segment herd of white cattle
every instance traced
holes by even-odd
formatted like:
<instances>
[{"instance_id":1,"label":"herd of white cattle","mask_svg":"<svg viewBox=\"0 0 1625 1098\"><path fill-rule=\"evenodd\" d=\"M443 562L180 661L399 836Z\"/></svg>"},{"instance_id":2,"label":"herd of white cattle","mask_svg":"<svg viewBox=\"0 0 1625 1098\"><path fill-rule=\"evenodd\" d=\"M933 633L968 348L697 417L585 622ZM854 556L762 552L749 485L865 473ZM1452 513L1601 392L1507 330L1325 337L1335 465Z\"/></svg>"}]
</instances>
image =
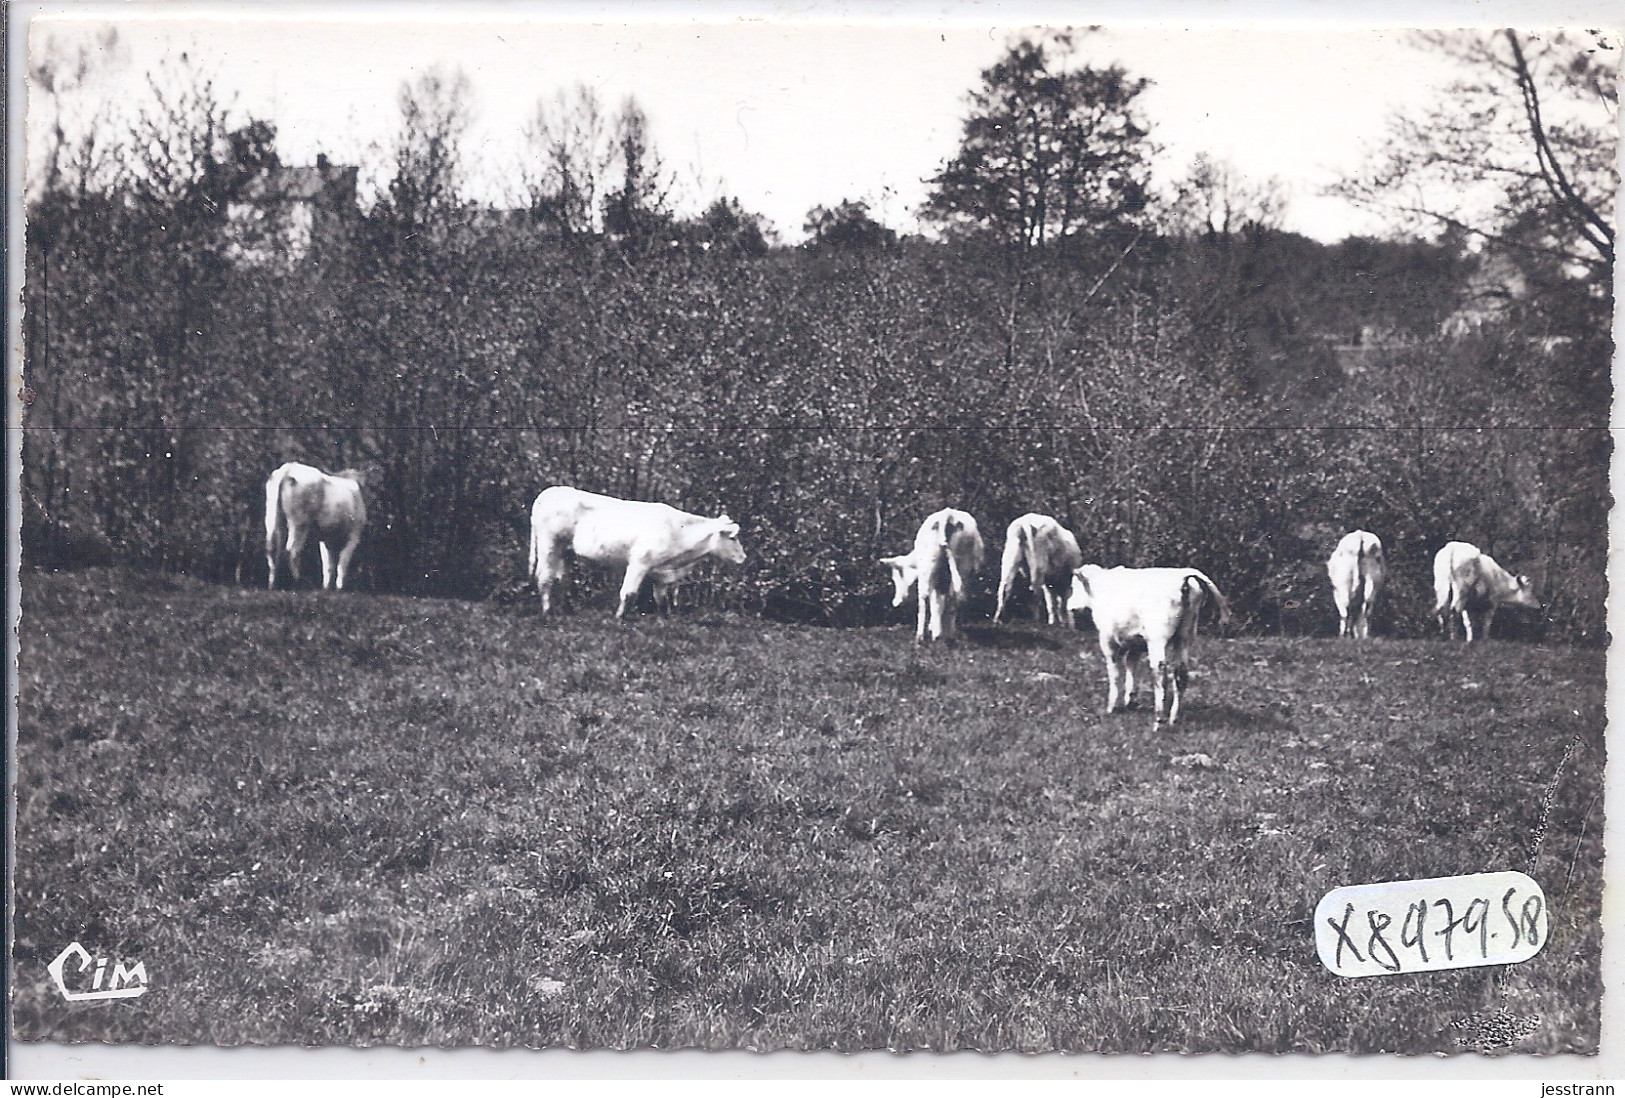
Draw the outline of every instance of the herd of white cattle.
<instances>
[{"instance_id":1,"label":"herd of white cattle","mask_svg":"<svg viewBox=\"0 0 1625 1098\"><path fill-rule=\"evenodd\" d=\"M1211 596L1221 625L1230 617L1224 597L1211 579L1195 568L1109 568L1085 563L1075 536L1052 517L1031 513L1014 520L1007 529L994 621L1000 622L1019 579L1026 578L1048 624L1073 627L1077 610L1090 610L1108 672L1108 714L1130 705L1135 688L1128 655L1144 646L1153 683L1156 726L1176 721L1187 676L1187 656L1202 608ZM739 525L724 514L712 519L654 502L629 501L557 485L539 493L531 509L528 568L546 614L552 611L552 588L564 577L569 557L625 569L616 615L623 618L646 583L652 583L657 606L669 612L674 588L708 557L735 564L745 561ZM298 557L312 532L319 542L324 588L342 588L367 518L359 475L346 471L331 476L309 465L288 462L273 472L266 485L266 546L270 587L275 588L279 556L286 554L294 581L299 579ZM964 511L948 508L926 517L908 554L880 558L894 579L894 607L914 598L917 605L916 642L954 640L969 580L982 568L985 547L975 519ZM1458 614L1468 642L1487 636L1498 606L1540 607L1527 576L1511 574L1471 544L1452 540L1434 558L1435 617L1453 638ZM1342 537L1326 565L1340 619L1339 636L1368 638L1371 615L1387 574L1383 545L1376 535L1359 529Z\"/></svg>"}]
</instances>

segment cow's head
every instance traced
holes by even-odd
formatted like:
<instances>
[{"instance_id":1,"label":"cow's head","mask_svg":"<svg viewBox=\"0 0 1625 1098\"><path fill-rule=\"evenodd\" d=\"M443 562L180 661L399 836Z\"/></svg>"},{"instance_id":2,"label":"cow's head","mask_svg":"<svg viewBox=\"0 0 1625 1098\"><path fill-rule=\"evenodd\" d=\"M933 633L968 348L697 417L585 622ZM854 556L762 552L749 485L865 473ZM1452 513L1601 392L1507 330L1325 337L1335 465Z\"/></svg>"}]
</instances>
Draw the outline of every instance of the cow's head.
<instances>
[{"instance_id":1,"label":"cow's head","mask_svg":"<svg viewBox=\"0 0 1625 1098\"><path fill-rule=\"evenodd\" d=\"M880 558L878 562L890 569L894 585L893 607L900 607L907 602L913 591L918 579L918 569L912 556L906 555Z\"/></svg>"},{"instance_id":2,"label":"cow's head","mask_svg":"<svg viewBox=\"0 0 1625 1098\"><path fill-rule=\"evenodd\" d=\"M1091 585L1093 577L1103 570L1099 565L1087 564L1074 570L1072 582L1067 604L1068 609L1075 612L1092 610L1094 593Z\"/></svg>"},{"instance_id":3,"label":"cow's head","mask_svg":"<svg viewBox=\"0 0 1625 1098\"><path fill-rule=\"evenodd\" d=\"M746 558L746 552L738 540L740 529L739 524L733 521L724 513L716 520L717 526L712 535L711 542L711 554L731 563L742 563Z\"/></svg>"},{"instance_id":4,"label":"cow's head","mask_svg":"<svg viewBox=\"0 0 1625 1098\"><path fill-rule=\"evenodd\" d=\"M1527 575L1519 574L1513 578L1513 585L1504 598L1504 604L1524 607L1539 610L1541 605L1534 592L1532 582Z\"/></svg>"}]
</instances>

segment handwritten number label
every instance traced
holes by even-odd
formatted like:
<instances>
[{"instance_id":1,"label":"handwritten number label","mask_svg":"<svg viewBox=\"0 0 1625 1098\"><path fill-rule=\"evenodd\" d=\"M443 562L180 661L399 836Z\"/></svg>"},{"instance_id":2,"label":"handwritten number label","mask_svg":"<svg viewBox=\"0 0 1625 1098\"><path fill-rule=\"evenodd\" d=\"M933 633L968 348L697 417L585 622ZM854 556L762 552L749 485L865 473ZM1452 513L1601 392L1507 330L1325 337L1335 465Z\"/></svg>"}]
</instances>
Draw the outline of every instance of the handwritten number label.
<instances>
[{"instance_id":1,"label":"handwritten number label","mask_svg":"<svg viewBox=\"0 0 1625 1098\"><path fill-rule=\"evenodd\" d=\"M1390 915L1374 910L1367 910L1371 933L1368 945L1368 957L1390 972L1397 972L1402 969L1396 953L1382 935L1392 923Z\"/></svg>"},{"instance_id":2,"label":"handwritten number label","mask_svg":"<svg viewBox=\"0 0 1625 1098\"><path fill-rule=\"evenodd\" d=\"M1357 977L1519 963L1538 954L1547 936L1546 900L1538 884L1528 876L1514 871L1342 887L1327 893L1317 907L1314 921L1317 952L1323 964L1338 976Z\"/></svg>"},{"instance_id":3,"label":"handwritten number label","mask_svg":"<svg viewBox=\"0 0 1625 1098\"><path fill-rule=\"evenodd\" d=\"M1422 900L1408 906L1406 916L1401 935L1402 946L1416 950L1421 962L1425 967L1429 962L1426 939L1426 917L1428 909L1428 901Z\"/></svg>"},{"instance_id":4,"label":"handwritten number label","mask_svg":"<svg viewBox=\"0 0 1625 1098\"><path fill-rule=\"evenodd\" d=\"M1538 950L1543 932L1544 920L1544 895L1536 894L1525 899L1522 912L1522 928L1525 936L1533 947Z\"/></svg>"}]
</instances>

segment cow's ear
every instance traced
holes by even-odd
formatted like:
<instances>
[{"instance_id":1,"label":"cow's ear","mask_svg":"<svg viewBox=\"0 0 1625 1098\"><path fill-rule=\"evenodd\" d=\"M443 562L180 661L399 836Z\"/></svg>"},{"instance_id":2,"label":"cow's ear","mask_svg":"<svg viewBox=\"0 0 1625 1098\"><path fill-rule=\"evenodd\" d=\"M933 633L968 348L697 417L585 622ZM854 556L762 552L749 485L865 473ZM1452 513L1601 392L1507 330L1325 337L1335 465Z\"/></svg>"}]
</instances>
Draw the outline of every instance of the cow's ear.
<instances>
[{"instance_id":1,"label":"cow's ear","mask_svg":"<svg viewBox=\"0 0 1625 1098\"><path fill-rule=\"evenodd\" d=\"M1086 566L1082 566L1074 570L1073 574L1075 580L1082 588L1087 593L1091 593L1088 580L1086 573Z\"/></svg>"},{"instance_id":2,"label":"cow's ear","mask_svg":"<svg viewBox=\"0 0 1625 1098\"><path fill-rule=\"evenodd\" d=\"M740 532L740 528L738 524L726 519L723 515L724 523L720 528L721 533L730 538L737 538Z\"/></svg>"},{"instance_id":3,"label":"cow's ear","mask_svg":"<svg viewBox=\"0 0 1625 1098\"><path fill-rule=\"evenodd\" d=\"M724 524L732 523L732 521L729 515L725 512L724 512L718 516L718 521Z\"/></svg>"},{"instance_id":4,"label":"cow's ear","mask_svg":"<svg viewBox=\"0 0 1625 1098\"><path fill-rule=\"evenodd\" d=\"M1526 575L1520 574L1515 578L1520 587L1526 588L1530 587L1531 583L1530 578Z\"/></svg>"}]
</instances>

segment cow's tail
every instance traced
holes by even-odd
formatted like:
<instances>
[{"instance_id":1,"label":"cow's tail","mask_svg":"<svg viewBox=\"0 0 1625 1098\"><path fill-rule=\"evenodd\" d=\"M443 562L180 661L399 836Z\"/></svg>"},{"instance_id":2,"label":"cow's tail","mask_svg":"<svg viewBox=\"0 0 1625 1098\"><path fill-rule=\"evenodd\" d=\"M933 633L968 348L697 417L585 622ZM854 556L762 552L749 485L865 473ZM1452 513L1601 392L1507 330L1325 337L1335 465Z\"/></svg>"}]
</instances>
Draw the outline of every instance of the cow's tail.
<instances>
[{"instance_id":1,"label":"cow's tail","mask_svg":"<svg viewBox=\"0 0 1625 1098\"><path fill-rule=\"evenodd\" d=\"M1349 606L1351 615L1359 613L1355 608L1364 606L1364 589L1367 583L1364 564L1366 547L1363 540L1357 545L1356 562L1354 573L1354 580L1349 597Z\"/></svg>"},{"instance_id":2,"label":"cow's tail","mask_svg":"<svg viewBox=\"0 0 1625 1098\"><path fill-rule=\"evenodd\" d=\"M1190 569L1182 586L1182 602L1188 608L1190 585L1194 583L1214 599L1219 611L1218 625L1222 627L1229 623L1231 616L1227 601L1212 580L1203 573L1195 569Z\"/></svg>"},{"instance_id":3,"label":"cow's tail","mask_svg":"<svg viewBox=\"0 0 1625 1098\"><path fill-rule=\"evenodd\" d=\"M266 551L268 555L277 553L285 540L287 532L286 520L281 504L282 487L287 477L287 466L283 465L273 472L266 485L266 510L265 515L266 537Z\"/></svg>"},{"instance_id":4,"label":"cow's tail","mask_svg":"<svg viewBox=\"0 0 1625 1098\"><path fill-rule=\"evenodd\" d=\"M535 512L533 507L529 519L528 572L528 579L532 582L538 582L539 547L537 533Z\"/></svg>"},{"instance_id":5,"label":"cow's tail","mask_svg":"<svg viewBox=\"0 0 1625 1098\"><path fill-rule=\"evenodd\" d=\"M1035 540L1035 533L1024 523L1019 529L1018 535L1024 562L1028 572L1030 582L1034 592L1039 592L1045 585L1047 578L1041 571L1038 550Z\"/></svg>"},{"instance_id":6,"label":"cow's tail","mask_svg":"<svg viewBox=\"0 0 1625 1098\"><path fill-rule=\"evenodd\" d=\"M963 600L965 593L965 585L952 545L953 537L963 528L956 518L948 515L941 525L940 557L933 570L932 581L934 589L940 592L951 592L956 600Z\"/></svg>"},{"instance_id":7,"label":"cow's tail","mask_svg":"<svg viewBox=\"0 0 1625 1098\"><path fill-rule=\"evenodd\" d=\"M1447 557L1443 560L1436 558L1434 575L1435 597L1435 605L1433 613L1441 628L1445 627L1447 609L1454 601L1455 572L1452 560Z\"/></svg>"}]
</instances>

